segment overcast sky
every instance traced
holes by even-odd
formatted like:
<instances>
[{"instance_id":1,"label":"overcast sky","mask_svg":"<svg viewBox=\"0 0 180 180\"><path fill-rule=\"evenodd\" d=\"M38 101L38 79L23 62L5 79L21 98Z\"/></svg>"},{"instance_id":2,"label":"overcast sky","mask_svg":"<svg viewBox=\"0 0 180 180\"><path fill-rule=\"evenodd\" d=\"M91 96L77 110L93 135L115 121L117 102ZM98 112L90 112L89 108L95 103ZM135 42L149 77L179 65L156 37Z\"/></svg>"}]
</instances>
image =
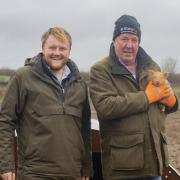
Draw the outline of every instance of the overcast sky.
<instances>
[{"instance_id":1,"label":"overcast sky","mask_svg":"<svg viewBox=\"0 0 180 180\"><path fill-rule=\"evenodd\" d=\"M64 28L72 35L73 43L71 54L71 58L75 61L81 70L89 70L92 65L98 60L108 55L110 43L111 43L114 26L114 22L123 14L127 14L135 16L141 24L142 36L141 45L147 52L157 63L162 64L162 60L166 58L171 57L180 61L180 0L4 0L0 0L0 67L9 67L14 69L23 66L24 60L29 57L32 57L41 51L41 36L49 27L60 26Z\"/></svg>"}]
</instances>

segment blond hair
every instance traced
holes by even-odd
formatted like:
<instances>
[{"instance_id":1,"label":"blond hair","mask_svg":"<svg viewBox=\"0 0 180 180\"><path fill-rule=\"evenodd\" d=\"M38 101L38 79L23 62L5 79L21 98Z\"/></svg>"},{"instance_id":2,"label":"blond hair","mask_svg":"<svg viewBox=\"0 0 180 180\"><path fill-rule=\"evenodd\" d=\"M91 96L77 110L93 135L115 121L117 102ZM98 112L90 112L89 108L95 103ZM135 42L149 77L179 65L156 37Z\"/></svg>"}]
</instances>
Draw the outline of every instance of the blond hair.
<instances>
[{"instance_id":1,"label":"blond hair","mask_svg":"<svg viewBox=\"0 0 180 180\"><path fill-rule=\"evenodd\" d=\"M49 28L49 30L43 34L41 38L42 46L43 47L46 41L50 35L52 35L59 40L63 42L67 40L69 41L70 49L72 44L72 39L69 33L64 29L60 27L52 27L54 28Z\"/></svg>"}]
</instances>

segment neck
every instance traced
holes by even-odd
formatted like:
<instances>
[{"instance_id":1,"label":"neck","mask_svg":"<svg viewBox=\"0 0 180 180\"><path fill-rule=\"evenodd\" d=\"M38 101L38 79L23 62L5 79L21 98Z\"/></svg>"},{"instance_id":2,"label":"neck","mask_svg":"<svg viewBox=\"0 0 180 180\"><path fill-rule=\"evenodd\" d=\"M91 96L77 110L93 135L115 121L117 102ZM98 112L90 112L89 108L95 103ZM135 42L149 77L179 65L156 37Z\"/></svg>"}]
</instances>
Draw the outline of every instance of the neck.
<instances>
[{"instance_id":1,"label":"neck","mask_svg":"<svg viewBox=\"0 0 180 180\"><path fill-rule=\"evenodd\" d=\"M125 66L127 66L125 67L129 69L128 70L134 74L136 74L136 69L137 63L136 65L136 60L132 61L122 61L120 58L119 61Z\"/></svg>"},{"instance_id":2,"label":"neck","mask_svg":"<svg viewBox=\"0 0 180 180\"><path fill-rule=\"evenodd\" d=\"M55 76L56 76L57 79L62 79L63 74L64 70L64 65L61 69L57 70L55 70L53 71Z\"/></svg>"},{"instance_id":3,"label":"neck","mask_svg":"<svg viewBox=\"0 0 180 180\"><path fill-rule=\"evenodd\" d=\"M136 60L132 61L124 61L121 59L119 59L120 62L130 70L132 70L132 72L136 72Z\"/></svg>"},{"instance_id":4,"label":"neck","mask_svg":"<svg viewBox=\"0 0 180 180\"><path fill-rule=\"evenodd\" d=\"M136 66L136 61L131 62L133 61L128 61L126 62L122 62L128 67Z\"/></svg>"},{"instance_id":5,"label":"neck","mask_svg":"<svg viewBox=\"0 0 180 180\"><path fill-rule=\"evenodd\" d=\"M136 74L136 63L132 63L134 64L131 64L127 66L130 71L134 74Z\"/></svg>"}]
</instances>

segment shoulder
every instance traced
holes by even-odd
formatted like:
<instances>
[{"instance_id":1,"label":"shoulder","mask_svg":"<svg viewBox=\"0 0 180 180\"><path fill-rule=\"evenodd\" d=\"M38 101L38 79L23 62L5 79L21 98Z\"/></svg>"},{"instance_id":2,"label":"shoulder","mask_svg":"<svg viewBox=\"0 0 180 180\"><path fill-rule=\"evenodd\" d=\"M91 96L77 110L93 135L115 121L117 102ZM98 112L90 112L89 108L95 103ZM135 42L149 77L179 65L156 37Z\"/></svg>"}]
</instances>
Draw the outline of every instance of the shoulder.
<instances>
[{"instance_id":1,"label":"shoulder","mask_svg":"<svg viewBox=\"0 0 180 180\"><path fill-rule=\"evenodd\" d=\"M27 66L23 66L25 67L21 67L17 69L14 75L11 79L11 82L17 82L18 84L21 83L25 82L29 79L31 72L30 71L31 67Z\"/></svg>"},{"instance_id":2,"label":"shoulder","mask_svg":"<svg viewBox=\"0 0 180 180\"><path fill-rule=\"evenodd\" d=\"M110 68L111 64L110 63L111 59L108 55L107 57L102 58L104 59L98 60L91 68L91 72L93 69L97 69L101 70L105 69L103 70Z\"/></svg>"},{"instance_id":3,"label":"shoulder","mask_svg":"<svg viewBox=\"0 0 180 180\"><path fill-rule=\"evenodd\" d=\"M90 74L90 78L91 80L95 78L99 78L101 79L105 77L109 77L112 71L112 67L111 63L112 59L108 56L100 60L91 67Z\"/></svg>"},{"instance_id":4,"label":"shoulder","mask_svg":"<svg viewBox=\"0 0 180 180\"><path fill-rule=\"evenodd\" d=\"M158 64L150 57L152 56L149 56L145 50L141 47L139 47L138 54L137 53L137 58L140 64L150 69L159 70L160 70L160 68Z\"/></svg>"},{"instance_id":5,"label":"shoulder","mask_svg":"<svg viewBox=\"0 0 180 180\"><path fill-rule=\"evenodd\" d=\"M17 77L23 76L29 73L31 68L31 66L26 66L18 68L15 74Z\"/></svg>"}]
</instances>

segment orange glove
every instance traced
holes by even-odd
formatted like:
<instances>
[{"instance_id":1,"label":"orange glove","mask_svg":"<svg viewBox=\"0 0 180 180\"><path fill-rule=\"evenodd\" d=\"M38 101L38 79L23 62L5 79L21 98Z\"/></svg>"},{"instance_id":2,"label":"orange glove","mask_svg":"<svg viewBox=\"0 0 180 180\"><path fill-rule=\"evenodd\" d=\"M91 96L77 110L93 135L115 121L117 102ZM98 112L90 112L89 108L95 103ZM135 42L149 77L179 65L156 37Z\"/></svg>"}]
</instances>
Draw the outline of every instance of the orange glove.
<instances>
[{"instance_id":1,"label":"orange glove","mask_svg":"<svg viewBox=\"0 0 180 180\"><path fill-rule=\"evenodd\" d=\"M176 102L176 98L172 89L168 81L165 83L169 86L170 92L170 96L166 98L164 98L161 100L160 101L161 103L166 105L170 107L173 107Z\"/></svg>"},{"instance_id":2,"label":"orange glove","mask_svg":"<svg viewBox=\"0 0 180 180\"><path fill-rule=\"evenodd\" d=\"M161 103L166 105L170 107L173 107L176 102L176 97L173 95L168 96L170 97L165 98L160 101Z\"/></svg>"},{"instance_id":3,"label":"orange glove","mask_svg":"<svg viewBox=\"0 0 180 180\"><path fill-rule=\"evenodd\" d=\"M149 103L150 104L158 101L164 98L166 98L170 96L171 89L170 88L168 84L164 84L159 86L160 87L156 87L156 86L152 84L152 81L150 81L147 86L145 90L145 93L148 99Z\"/></svg>"}]
</instances>

